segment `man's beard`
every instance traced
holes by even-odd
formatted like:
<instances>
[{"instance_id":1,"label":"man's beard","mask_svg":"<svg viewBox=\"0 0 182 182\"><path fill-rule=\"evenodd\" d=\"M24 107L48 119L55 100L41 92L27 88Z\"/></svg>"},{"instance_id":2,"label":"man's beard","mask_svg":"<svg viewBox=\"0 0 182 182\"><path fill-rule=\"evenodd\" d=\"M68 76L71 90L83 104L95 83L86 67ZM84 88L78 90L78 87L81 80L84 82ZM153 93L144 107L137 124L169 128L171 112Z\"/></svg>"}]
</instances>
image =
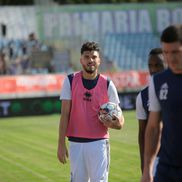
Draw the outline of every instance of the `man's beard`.
<instances>
[{"instance_id":1,"label":"man's beard","mask_svg":"<svg viewBox=\"0 0 182 182\"><path fill-rule=\"evenodd\" d=\"M88 69L87 67L83 67L85 71L89 74L93 74L96 70L95 66L94 69Z\"/></svg>"},{"instance_id":2,"label":"man's beard","mask_svg":"<svg viewBox=\"0 0 182 182\"><path fill-rule=\"evenodd\" d=\"M85 69L85 70L88 74L92 74L96 71L94 70L89 70Z\"/></svg>"}]
</instances>

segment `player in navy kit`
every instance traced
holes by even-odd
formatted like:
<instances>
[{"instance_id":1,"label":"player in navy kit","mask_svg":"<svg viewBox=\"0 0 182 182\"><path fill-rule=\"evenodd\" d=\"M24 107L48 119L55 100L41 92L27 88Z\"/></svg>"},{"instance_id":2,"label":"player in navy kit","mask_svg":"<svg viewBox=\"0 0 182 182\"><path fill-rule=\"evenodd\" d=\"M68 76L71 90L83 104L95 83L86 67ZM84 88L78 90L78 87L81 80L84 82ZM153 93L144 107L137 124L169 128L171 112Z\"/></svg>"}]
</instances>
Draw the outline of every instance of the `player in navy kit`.
<instances>
[{"instance_id":1,"label":"player in navy kit","mask_svg":"<svg viewBox=\"0 0 182 182\"><path fill-rule=\"evenodd\" d=\"M165 60L166 60L168 65L168 69L161 73L155 75L151 78L149 86L149 107L150 113L147 127L145 137L145 143L144 166L144 171L141 182L182 182L182 116L182 24L179 25L173 25L169 26L162 32L161 39L161 44ZM162 117L163 127L161 137L161 145L159 153L159 161L156 174L153 180L152 173L153 162L156 154L157 146L157 140L160 134L159 129L159 124Z\"/></svg>"},{"instance_id":2,"label":"player in navy kit","mask_svg":"<svg viewBox=\"0 0 182 182\"><path fill-rule=\"evenodd\" d=\"M149 114L148 107L148 86L147 86L137 95L136 104L136 116L139 122L138 121L139 127L138 136L138 140L140 152L141 166L141 171L143 172L144 154L144 140L146 127ZM154 75L156 73L163 71L165 67L165 64L162 53L162 49L160 48L155 48L150 51L148 59L148 67L150 75ZM157 162L157 159L156 160Z\"/></svg>"}]
</instances>

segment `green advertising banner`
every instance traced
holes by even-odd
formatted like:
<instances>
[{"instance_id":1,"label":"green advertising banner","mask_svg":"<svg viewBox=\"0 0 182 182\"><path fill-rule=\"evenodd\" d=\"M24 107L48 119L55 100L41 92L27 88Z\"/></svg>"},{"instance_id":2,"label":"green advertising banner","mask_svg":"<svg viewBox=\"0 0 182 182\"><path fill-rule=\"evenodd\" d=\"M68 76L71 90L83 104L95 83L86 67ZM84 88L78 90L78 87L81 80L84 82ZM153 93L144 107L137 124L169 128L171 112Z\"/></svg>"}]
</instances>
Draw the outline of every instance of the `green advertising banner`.
<instances>
[{"instance_id":1,"label":"green advertising banner","mask_svg":"<svg viewBox=\"0 0 182 182\"><path fill-rule=\"evenodd\" d=\"M49 114L53 114L55 113L60 114L61 112L61 102L59 99L59 97L41 97L37 98L30 98L8 99L0 100L0 118L6 117L21 116L27 116ZM132 92L128 93L119 93L119 97L121 104L122 102L121 106L122 110L131 110L135 109L135 100L138 93L139 92Z\"/></svg>"},{"instance_id":2,"label":"green advertising banner","mask_svg":"<svg viewBox=\"0 0 182 182\"><path fill-rule=\"evenodd\" d=\"M98 39L106 34L111 33L160 33L164 28L170 24L177 23L182 23L182 10L181 3L163 3L159 4L157 3L153 4L149 3L141 4L140 3L134 4L127 4L123 4L111 5L84 5L66 6L62 6L51 8L41 7L36 11L39 11L37 15L39 21L38 25L41 39L68 39L77 37L83 40L86 39Z\"/></svg>"}]
</instances>

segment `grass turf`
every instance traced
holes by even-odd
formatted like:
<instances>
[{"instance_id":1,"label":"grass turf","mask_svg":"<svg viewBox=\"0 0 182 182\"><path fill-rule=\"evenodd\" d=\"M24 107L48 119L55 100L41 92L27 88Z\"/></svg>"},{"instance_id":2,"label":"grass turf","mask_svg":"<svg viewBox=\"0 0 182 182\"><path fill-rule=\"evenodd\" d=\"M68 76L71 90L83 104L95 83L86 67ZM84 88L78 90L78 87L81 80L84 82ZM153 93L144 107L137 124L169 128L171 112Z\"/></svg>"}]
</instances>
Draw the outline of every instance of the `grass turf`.
<instances>
[{"instance_id":1,"label":"grass turf","mask_svg":"<svg viewBox=\"0 0 182 182\"><path fill-rule=\"evenodd\" d=\"M47 115L45 116L19 117L9 118L1 118L0 121L0 182L69 182L69 162L64 165L60 164L57 159L57 144L59 120L59 115ZM137 141L137 133L138 129L137 122L135 118L135 111L124 111L125 121L125 127L121 130L110 130L111 160L109 180L111 182L138 182L140 178L140 170L139 153Z\"/></svg>"}]
</instances>

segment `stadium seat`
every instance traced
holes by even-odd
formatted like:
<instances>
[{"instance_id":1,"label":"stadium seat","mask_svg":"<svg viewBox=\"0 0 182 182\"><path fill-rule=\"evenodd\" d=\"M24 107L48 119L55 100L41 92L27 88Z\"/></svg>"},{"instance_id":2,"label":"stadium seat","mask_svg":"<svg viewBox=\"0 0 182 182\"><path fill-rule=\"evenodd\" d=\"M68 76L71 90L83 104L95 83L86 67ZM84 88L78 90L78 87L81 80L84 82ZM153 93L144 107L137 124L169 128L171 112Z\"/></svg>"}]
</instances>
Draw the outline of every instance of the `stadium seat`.
<instances>
[{"instance_id":1,"label":"stadium seat","mask_svg":"<svg viewBox=\"0 0 182 182\"><path fill-rule=\"evenodd\" d=\"M114 61L117 66L122 70L132 70L130 69L139 70L147 70L147 58L149 53L152 48L159 47L160 45L159 38L155 35L151 33L134 33L128 34L130 33L117 34L111 33L104 36L103 43L104 55L110 59L110 60Z\"/></svg>"}]
</instances>

